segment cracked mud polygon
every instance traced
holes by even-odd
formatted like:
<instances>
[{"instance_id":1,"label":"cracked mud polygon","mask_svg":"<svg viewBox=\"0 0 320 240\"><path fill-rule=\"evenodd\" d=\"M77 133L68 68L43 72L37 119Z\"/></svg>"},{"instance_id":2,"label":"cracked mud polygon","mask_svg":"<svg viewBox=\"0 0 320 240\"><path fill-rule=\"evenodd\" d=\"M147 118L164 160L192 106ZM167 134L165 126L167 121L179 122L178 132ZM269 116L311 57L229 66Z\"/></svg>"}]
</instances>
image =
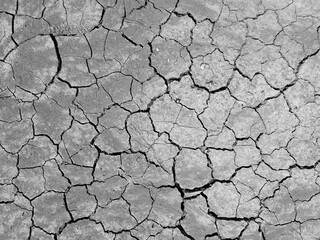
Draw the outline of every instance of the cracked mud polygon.
<instances>
[{"instance_id":1,"label":"cracked mud polygon","mask_svg":"<svg viewBox=\"0 0 320 240\"><path fill-rule=\"evenodd\" d=\"M315 0L30 0L1 0L0 7L0 240L161 240L203 240L235 239L244 240L320 240L320 100L320 2Z\"/></svg>"}]
</instances>

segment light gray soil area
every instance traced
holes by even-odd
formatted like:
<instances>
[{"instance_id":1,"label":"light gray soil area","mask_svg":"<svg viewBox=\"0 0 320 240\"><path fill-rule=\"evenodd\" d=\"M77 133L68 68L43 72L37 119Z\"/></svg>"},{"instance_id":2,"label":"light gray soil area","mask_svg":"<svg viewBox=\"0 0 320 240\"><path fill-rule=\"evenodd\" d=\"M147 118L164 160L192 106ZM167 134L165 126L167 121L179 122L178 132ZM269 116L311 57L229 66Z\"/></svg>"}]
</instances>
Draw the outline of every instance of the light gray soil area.
<instances>
[{"instance_id":1,"label":"light gray soil area","mask_svg":"<svg viewBox=\"0 0 320 240\"><path fill-rule=\"evenodd\" d=\"M320 240L320 1L313 0L0 0L0 240L188 240Z\"/></svg>"}]
</instances>

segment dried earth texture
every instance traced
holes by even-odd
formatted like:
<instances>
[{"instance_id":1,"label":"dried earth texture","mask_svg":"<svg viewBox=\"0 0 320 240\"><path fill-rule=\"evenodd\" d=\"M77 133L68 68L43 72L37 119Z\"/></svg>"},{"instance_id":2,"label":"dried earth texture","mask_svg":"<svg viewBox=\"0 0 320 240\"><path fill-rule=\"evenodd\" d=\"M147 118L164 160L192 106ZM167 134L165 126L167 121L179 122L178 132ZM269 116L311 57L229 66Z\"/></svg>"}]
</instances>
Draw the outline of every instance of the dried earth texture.
<instances>
[{"instance_id":1,"label":"dried earth texture","mask_svg":"<svg viewBox=\"0 0 320 240\"><path fill-rule=\"evenodd\" d=\"M311 0L0 0L0 240L193 240L320 240L320 1Z\"/></svg>"}]
</instances>

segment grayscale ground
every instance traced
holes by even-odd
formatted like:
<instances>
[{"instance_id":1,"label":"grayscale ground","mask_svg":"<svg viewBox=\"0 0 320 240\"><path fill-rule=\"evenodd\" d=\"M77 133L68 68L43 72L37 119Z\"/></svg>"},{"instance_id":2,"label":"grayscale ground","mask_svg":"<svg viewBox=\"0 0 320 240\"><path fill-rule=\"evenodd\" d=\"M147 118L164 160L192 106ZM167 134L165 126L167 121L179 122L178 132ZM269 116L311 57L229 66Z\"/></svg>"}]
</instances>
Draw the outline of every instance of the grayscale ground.
<instances>
[{"instance_id":1,"label":"grayscale ground","mask_svg":"<svg viewBox=\"0 0 320 240\"><path fill-rule=\"evenodd\" d=\"M0 0L0 240L167 240L204 240L234 239L249 240L320 240L320 1L315 0Z\"/></svg>"}]
</instances>

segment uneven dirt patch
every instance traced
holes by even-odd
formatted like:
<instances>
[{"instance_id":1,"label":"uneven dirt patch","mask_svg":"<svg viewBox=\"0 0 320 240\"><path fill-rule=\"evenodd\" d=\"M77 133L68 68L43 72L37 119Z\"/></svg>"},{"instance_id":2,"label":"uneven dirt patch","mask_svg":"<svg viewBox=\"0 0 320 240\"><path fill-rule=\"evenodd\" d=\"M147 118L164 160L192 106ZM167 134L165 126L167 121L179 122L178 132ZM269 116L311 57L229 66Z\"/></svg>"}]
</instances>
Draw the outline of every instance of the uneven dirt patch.
<instances>
[{"instance_id":1,"label":"uneven dirt patch","mask_svg":"<svg viewBox=\"0 0 320 240\"><path fill-rule=\"evenodd\" d=\"M172 239L217 240L313 240L320 239L320 52L319 30L320 1L310 0L112 0L1 0L0 8L0 240L130 240Z\"/></svg>"}]
</instances>

